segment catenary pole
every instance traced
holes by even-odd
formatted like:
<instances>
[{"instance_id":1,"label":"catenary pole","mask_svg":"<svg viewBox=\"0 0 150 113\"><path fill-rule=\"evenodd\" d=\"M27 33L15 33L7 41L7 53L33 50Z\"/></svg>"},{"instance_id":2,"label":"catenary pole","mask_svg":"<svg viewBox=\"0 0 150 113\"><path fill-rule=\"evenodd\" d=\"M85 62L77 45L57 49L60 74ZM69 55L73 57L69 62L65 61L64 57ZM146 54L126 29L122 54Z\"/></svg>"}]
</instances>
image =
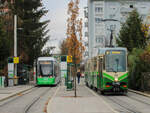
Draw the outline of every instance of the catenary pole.
<instances>
[{"instance_id":1,"label":"catenary pole","mask_svg":"<svg viewBox=\"0 0 150 113\"><path fill-rule=\"evenodd\" d=\"M17 15L14 15L14 57L17 57ZM14 73L16 77L17 75L17 64L14 64Z\"/></svg>"}]
</instances>

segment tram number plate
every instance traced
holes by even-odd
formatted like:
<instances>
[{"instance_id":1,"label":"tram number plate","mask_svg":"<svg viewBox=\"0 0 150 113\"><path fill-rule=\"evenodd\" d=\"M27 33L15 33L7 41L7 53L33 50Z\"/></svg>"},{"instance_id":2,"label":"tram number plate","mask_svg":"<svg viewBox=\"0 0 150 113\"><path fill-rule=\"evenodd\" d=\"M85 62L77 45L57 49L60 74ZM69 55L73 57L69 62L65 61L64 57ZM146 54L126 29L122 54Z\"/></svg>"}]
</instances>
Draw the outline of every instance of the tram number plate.
<instances>
[{"instance_id":1,"label":"tram number plate","mask_svg":"<svg viewBox=\"0 0 150 113\"><path fill-rule=\"evenodd\" d=\"M44 80L48 80L48 78L44 78Z\"/></svg>"},{"instance_id":2,"label":"tram number plate","mask_svg":"<svg viewBox=\"0 0 150 113\"><path fill-rule=\"evenodd\" d=\"M114 83L112 84L114 85L120 85L120 82L116 82Z\"/></svg>"}]
</instances>

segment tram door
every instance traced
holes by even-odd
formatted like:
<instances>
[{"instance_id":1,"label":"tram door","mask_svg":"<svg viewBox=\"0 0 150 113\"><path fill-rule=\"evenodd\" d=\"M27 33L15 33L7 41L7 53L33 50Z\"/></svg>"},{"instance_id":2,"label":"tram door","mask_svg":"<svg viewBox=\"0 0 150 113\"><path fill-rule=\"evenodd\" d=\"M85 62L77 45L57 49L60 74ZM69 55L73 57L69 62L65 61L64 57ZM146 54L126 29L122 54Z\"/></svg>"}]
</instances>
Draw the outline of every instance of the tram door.
<instances>
[{"instance_id":1,"label":"tram door","mask_svg":"<svg viewBox=\"0 0 150 113\"><path fill-rule=\"evenodd\" d=\"M99 64L99 69L98 67L99 76L98 74L99 78L99 85L98 83L100 90L102 88L103 84L103 74L102 76L103 68L103 56L99 56L98 60Z\"/></svg>"}]
</instances>

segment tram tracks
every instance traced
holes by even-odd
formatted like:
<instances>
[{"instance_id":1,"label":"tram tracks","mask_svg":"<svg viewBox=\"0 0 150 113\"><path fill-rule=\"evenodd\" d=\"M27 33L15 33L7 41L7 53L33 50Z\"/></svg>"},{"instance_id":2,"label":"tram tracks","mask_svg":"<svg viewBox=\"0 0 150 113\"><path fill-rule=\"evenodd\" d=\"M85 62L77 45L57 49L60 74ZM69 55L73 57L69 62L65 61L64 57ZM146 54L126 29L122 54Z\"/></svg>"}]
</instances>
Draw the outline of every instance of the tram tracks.
<instances>
[{"instance_id":1,"label":"tram tracks","mask_svg":"<svg viewBox=\"0 0 150 113\"><path fill-rule=\"evenodd\" d=\"M45 105L50 96L51 95L52 95L55 90L55 88L51 87L47 86L49 87L35 87L30 90L27 91L23 93L21 93L17 95L16 96L1 102L0 103L0 112L3 113L11 113L9 112L14 113L40 113L44 111L45 107ZM52 89L54 90L49 90Z\"/></svg>"},{"instance_id":2,"label":"tram tracks","mask_svg":"<svg viewBox=\"0 0 150 113\"><path fill-rule=\"evenodd\" d=\"M150 106L150 103L148 103L144 101L131 96L126 95L128 96L127 97L131 99L139 102L144 104L148 106Z\"/></svg>"},{"instance_id":3,"label":"tram tracks","mask_svg":"<svg viewBox=\"0 0 150 113\"><path fill-rule=\"evenodd\" d=\"M52 89L50 88L52 87L48 88L41 93L40 94L39 96L34 98L31 102L31 103L28 104L25 108L23 113L28 113L32 107L36 102L40 100L40 98L47 94L49 89Z\"/></svg>"},{"instance_id":4,"label":"tram tracks","mask_svg":"<svg viewBox=\"0 0 150 113\"><path fill-rule=\"evenodd\" d=\"M2 107L13 102L14 101L20 98L21 98L21 97L33 92L34 91L38 89L38 87L35 87L31 89L22 93L18 94L12 98L8 99L4 101L0 102L0 107Z\"/></svg>"},{"instance_id":5,"label":"tram tracks","mask_svg":"<svg viewBox=\"0 0 150 113\"><path fill-rule=\"evenodd\" d=\"M108 99L114 103L118 105L123 109L117 111L121 112L119 113L142 113L136 109L136 107L118 98L113 96L110 97L110 96L105 97L103 96L106 100L106 97Z\"/></svg>"},{"instance_id":6,"label":"tram tracks","mask_svg":"<svg viewBox=\"0 0 150 113\"><path fill-rule=\"evenodd\" d=\"M144 106L148 109L149 109L150 103L144 99L142 99L135 95L131 95L131 93L129 96L129 92L127 95L110 95L112 94L104 95L106 96L99 94L101 93L94 90L94 92L98 94L99 96L103 97L104 100L112 106L114 110L118 111L120 113L143 113L143 109L140 110L138 107L140 105ZM144 111L144 113L149 113L146 111L148 110ZM128 99L129 101L126 100Z\"/></svg>"}]
</instances>

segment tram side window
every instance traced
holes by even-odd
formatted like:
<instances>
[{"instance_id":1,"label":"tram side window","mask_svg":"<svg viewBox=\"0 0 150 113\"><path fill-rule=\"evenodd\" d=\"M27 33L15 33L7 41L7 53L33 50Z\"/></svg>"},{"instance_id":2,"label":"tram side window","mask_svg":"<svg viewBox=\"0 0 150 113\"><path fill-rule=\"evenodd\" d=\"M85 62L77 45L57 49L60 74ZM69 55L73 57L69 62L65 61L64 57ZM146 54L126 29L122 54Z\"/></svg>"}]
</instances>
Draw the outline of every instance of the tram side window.
<instances>
[{"instance_id":1,"label":"tram side window","mask_svg":"<svg viewBox=\"0 0 150 113\"><path fill-rule=\"evenodd\" d=\"M97 63L95 59L94 61L94 71L96 71L97 67Z\"/></svg>"},{"instance_id":2,"label":"tram side window","mask_svg":"<svg viewBox=\"0 0 150 113\"><path fill-rule=\"evenodd\" d=\"M58 65L54 64L54 76L57 76L57 72L58 68L57 70L57 66Z\"/></svg>"},{"instance_id":3,"label":"tram side window","mask_svg":"<svg viewBox=\"0 0 150 113\"><path fill-rule=\"evenodd\" d=\"M105 57L103 57L103 70L105 70Z\"/></svg>"}]
</instances>

